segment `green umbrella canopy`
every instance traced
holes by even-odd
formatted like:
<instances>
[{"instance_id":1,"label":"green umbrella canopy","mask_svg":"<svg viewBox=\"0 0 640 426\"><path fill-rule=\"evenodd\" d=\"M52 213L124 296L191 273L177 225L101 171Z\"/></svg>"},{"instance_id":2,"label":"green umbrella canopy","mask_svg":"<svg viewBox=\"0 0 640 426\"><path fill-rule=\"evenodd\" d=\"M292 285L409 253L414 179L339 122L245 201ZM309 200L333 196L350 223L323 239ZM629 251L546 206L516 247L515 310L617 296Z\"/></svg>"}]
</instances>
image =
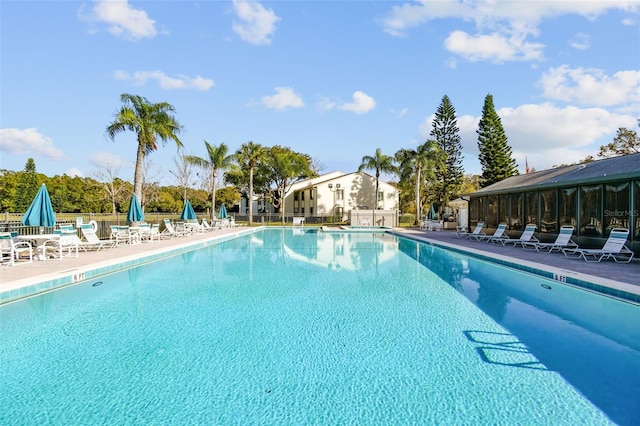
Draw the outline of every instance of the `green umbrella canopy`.
<instances>
[{"instance_id":1,"label":"green umbrella canopy","mask_svg":"<svg viewBox=\"0 0 640 426\"><path fill-rule=\"evenodd\" d=\"M180 218L182 220L193 220L197 219L197 217L191 204L189 200L186 200L185 204L181 213Z\"/></svg>"},{"instance_id":2,"label":"green umbrella canopy","mask_svg":"<svg viewBox=\"0 0 640 426\"><path fill-rule=\"evenodd\" d=\"M144 214L141 207L136 195L135 196L135 192L132 196L129 208L127 215L127 222L140 222L144 220Z\"/></svg>"},{"instance_id":3,"label":"green umbrella canopy","mask_svg":"<svg viewBox=\"0 0 640 426\"><path fill-rule=\"evenodd\" d=\"M55 214L53 210L49 194L45 184L42 184L32 203L22 218L22 223L27 226L33 226L50 227L55 225Z\"/></svg>"},{"instance_id":4,"label":"green umbrella canopy","mask_svg":"<svg viewBox=\"0 0 640 426\"><path fill-rule=\"evenodd\" d=\"M221 219L226 219L228 215L227 216L227 212L225 204L222 204L219 210L218 214L218 218Z\"/></svg>"}]
</instances>

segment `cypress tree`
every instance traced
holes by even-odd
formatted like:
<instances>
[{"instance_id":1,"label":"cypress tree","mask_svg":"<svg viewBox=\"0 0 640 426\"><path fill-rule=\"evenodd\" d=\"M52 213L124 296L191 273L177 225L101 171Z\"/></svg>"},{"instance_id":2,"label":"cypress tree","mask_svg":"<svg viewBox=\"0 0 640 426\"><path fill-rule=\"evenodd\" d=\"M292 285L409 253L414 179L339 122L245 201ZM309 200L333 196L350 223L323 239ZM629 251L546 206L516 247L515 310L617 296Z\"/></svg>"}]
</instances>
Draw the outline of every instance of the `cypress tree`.
<instances>
[{"instance_id":1,"label":"cypress tree","mask_svg":"<svg viewBox=\"0 0 640 426\"><path fill-rule=\"evenodd\" d=\"M28 208L38 192L40 184L34 160L30 157L27 161L23 172L19 174L18 182L16 188L14 202L14 206L18 212L24 212Z\"/></svg>"},{"instance_id":2,"label":"cypress tree","mask_svg":"<svg viewBox=\"0 0 640 426\"><path fill-rule=\"evenodd\" d=\"M435 171L435 176L438 183L437 193L443 205L447 205L451 198L459 194L463 181L464 171L462 164L462 147L457 124L456 112L448 96L444 95L435 115L432 125L432 129L430 135L436 142L438 146L445 155L445 160Z\"/></svg>"},{"instance_id":3,"label":"cypress tree","mask_svg":"<svg viewBox=\"0 0 640 426\"><path fill-rule=\"evenodd\" d=\"M482 168L482 179L481 186L485 187L515 175L519 175L516 162L512 157L512 151L507 142L507 138L499 116L496 112L494 107L492 94L488 94L485 98L482 112L482 116L477 130L478 138L479 158Z\"/></svg>"}]
</instances>

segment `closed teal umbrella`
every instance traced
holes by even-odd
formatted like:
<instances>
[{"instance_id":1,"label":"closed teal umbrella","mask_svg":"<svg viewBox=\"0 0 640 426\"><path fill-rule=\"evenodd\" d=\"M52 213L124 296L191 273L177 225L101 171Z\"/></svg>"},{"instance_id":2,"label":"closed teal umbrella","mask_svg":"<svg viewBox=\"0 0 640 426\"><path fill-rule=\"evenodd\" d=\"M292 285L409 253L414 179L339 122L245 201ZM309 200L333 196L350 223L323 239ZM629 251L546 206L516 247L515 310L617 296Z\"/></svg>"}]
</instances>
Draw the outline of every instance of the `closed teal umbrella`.
<instances>
[{"instance_id":1,"label":"closed teal umbrella","mask_svg":"<svg viewBox=\"0 0 640 426\"><path fill-rule=\"evenodd\" d=\"M225 204L222 204L219 210L218 214L218 218L221 219L227 219L228 215L227 214L227 210Z\"/></svg>"},{"instance_id":2,"label":"closed teal umbrella","mask_svg":"<svg viewBox=\"0 0 640 426\"><path fill-rule=\"evenodd\" d=\"M144 220L144 214L141 207L136 195L135 196L135 192L132 196L129 208L127 215L127 221L131 223L136 222L140 222Z\"/></svg>"},{"instance_id":3,"label":"closed teal umbrella","mask_svg":"<svg viewBox=\"0 0 640 426\"><path fill-rule=\"evenodd\" d=\"M22 218L22 223L27 226L51 227L55 225L55 214L53 210L49 194L45 184L42 184L32 203Z\"/></svg>"},{"instance_id":4,"label":"closed teal umbrella","mask_svg":"<svg viewBox=\"0 0 640 426\"><path fill-rule=\"evenodd\" d=\"M191 204L189 200L186 200L186 201L181 214L180 217L181 220L193 220L197 219L197 217Z\"/></svg>"},{"instance_id":5,"label":"closed teal umbrella","mask_svg":"<svg viewBox=\"0 0 640 426\"><path fill-rule=\"evenodd\" d=\"M433 204L431 204L430 207L430 209L427 215L427 218L433 220L437 219L437 217Z\"/></svg>"}]
</instances>

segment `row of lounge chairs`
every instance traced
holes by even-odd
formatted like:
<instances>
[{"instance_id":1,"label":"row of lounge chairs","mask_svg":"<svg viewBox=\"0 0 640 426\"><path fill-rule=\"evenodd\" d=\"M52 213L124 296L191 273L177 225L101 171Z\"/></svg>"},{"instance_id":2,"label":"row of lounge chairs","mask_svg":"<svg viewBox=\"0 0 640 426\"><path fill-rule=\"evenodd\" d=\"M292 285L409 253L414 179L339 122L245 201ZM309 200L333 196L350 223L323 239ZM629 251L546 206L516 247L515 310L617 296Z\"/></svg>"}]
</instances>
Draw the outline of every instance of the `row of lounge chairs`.
<instances>
[{"instance_id":1,"label":"row of lounge chairs","mask_svg":"<svg viewBox=\"0 0 640 426\"><path fill-rule=\"evenodd\" d=\"M555 242L540 242L534 235L536 228L536 224L528 224L522 234L516 238L510 238L505 234L507 223L500 223L496 229L493 235L486 235L482 230L485 224L480 220L472 232L461 230L456 232L457 238L464 238L476 241L484 241L489 243L506 245L520 246L526 249L534 249L538 252L561 252L568 258L576 258L591 262L599 262L606 259L612 259L616 262L630 262L634 256L634 252L625 245L630 231L624 228L613 228L607 240L602 248L582 248L571 239L575 228L570 225L562 226Z\"/></svg>"},{"instance_id":2,"label":"row of lounge chairs","mask_svg":"<svg viewBox=\"0 0 640 426\"><path fill-rule=\"evenodd\" d=\"M128 226L112 225L109 239L100 239L96 232L97 224L93 223L84 223L80 225L82 239L73 225L60 225L50 237L37 246L37 255L42 259L73 257L78 257L80 251L95 251L112 248L124 244L133 244L183 236L212 231L225 227L232 227L236 224L231 220L217 222L213 227L204 218L200 224L196 221L188 222L179 222L174 225L169 219L164 219L164 230L160 231L159 224L149 224L143 223L136 226ZM25 263L32 262L36 254L36 248L28 241L15 239L13 233L3 232L0 236L0 251L3 265L12 266L18 262Z\"/></svg>"}]
</instances>

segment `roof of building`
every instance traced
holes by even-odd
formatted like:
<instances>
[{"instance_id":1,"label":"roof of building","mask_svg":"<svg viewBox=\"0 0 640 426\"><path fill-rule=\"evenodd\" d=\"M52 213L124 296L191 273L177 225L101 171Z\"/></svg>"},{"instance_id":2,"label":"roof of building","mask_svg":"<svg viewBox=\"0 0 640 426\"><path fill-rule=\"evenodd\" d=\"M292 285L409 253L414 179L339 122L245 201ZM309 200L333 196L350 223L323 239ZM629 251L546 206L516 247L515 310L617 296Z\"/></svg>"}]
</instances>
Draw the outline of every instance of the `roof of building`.
<instances>
[{"instance_id":1,"label":"roof of building","mask_svg":"<svg viewBox=\"0 0 640 426\"><path fill-rule=\"evenodd\" d=\"M640 153L636 153L579 164L570 165L511 177L481 189L471 195L511 192L515 190L522 190L534 187L538 189L548 187L570 186L580 184L599 183L636 177L640 177Z\"/></svg>"}]
</instances>

